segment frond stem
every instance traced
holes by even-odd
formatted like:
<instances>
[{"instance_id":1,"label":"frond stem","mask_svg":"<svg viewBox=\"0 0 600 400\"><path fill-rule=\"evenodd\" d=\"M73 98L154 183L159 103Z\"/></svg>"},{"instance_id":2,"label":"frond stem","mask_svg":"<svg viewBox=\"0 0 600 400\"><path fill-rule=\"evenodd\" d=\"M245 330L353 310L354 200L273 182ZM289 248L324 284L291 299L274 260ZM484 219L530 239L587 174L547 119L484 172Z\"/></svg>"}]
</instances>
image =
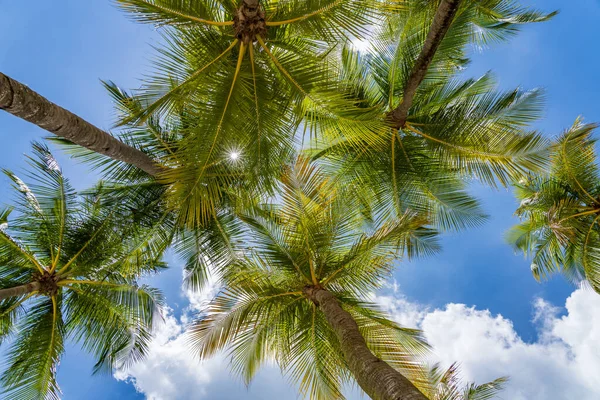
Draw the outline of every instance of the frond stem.
<instances>
[{"instance_id":1,"label":"frond stem","mask_svg":"<svg viewBox=\"0 0 600 400\"><path fill-rule=\"evenodd\" d=\"M410 131L426 139L443 145L447 147L453 148L462 152L487 158L498 159L508 159L509 157L504 156L496 154L478 151L461 146L453 144L431 136L424 133L418 130L413 127L407 122L404 127Z\"/></svg>"},{"instance_id":2,"label":"frond stem","mask_svg":"<svg viewBox=\"0 0 600 400\"><path fill-rule=\"evenodd\" d=\"M153 110L159 106L163 101L171 95L179 90L185 85L194 80L204 71L223 57L227 54L236 46L239 41L238 39L235 39L228 48L224 50L221 54L211 61L193 73L181 83L175 87L171 89L165 94L151 104L145 111L145 115L141 118L139 122L141 123L145 122L149 118L152 112L147 110Z\"/></svg>"},{"instance_id":3,"label":"frond stem","mask_svg":"<svg viewBox=\"0 0 600 400\"><path fill-rule=\"evenodd\" d=\"M0 315L3 316L7 315L18 307L30 298L38 293L38 291L33 291L25 296L24 298L20 300L12 306L6 310L1 314Z\"/></svg>"},{"instance_id":4,"label":"frond stem","mask_svg":"<svg viewBox=\"0 0 600 400\"><path fill-rule=\"evenodd\" d=\"M51 296L53 314L52 319L52 327L50 345L50 350L54 346L55 334L57 318L58 309L57 304L56 297L55 295Z\"/></svg>"},{"instance_id":5,"label":"frond stem","mask_svg":"<svg viewBox=\"0 0 600 400\"><path fill-rule=\"evenodd\" d=\"M293 23L301 21L318 15L322 13L326 12L342 3L345 0L337 0L331 4L322 8L311 13L306 14L302 16L282 21L266 21L266 26L279 26Z\"/></svg>"},{"instance_id":6,"label":"frond stem","mask_svg":"<svg viewBox=\"0 0 600 400\"><path fill-rule=\"evenodd\" d=\"M107 282L100 281L80 280L65 279L65 280L60 281L56 284L59 286L65 286L73 284L78 284L96 286L121 287L124 287L129 286L124 284L119 284Z\"/></svg>"},{"instance_id":7,"label":"frond stem","mask_svg":"<svg viewBox=\"0 0 600 400\"><path fill-rule=\"evenodd\" d=\"M589 215L591 214L595 214L600 212L600 208L596 208L591 210L583 212L582 212L569 216L558 221L559 224L567 220L581 216Z\"/></svg>"},{"instance_id":8,"label":"frond stem","mask_svg":"<svg viewBox=\"0 0 600 400\"><path fill-rule=\"evenodd\" d=\"M242 62L245 54L246 49L246 45L241 41L240 48L236 68L230 90L225 104L224 109L217 127L214 138L209 151L207 157L206 161L200 174L200 178L201 177L213 152L225 118L231 99L239 73L241 69ZM198 179L197 183L200 181Z\"/></svg>"},{"instance_id":9,"label":"frond stem","mask_svg":"<svg viewBox=\"0 0 600 400\"><path fill-rule=\"evenodd\" d=\"M254 95L256 113L257 123L258 136L257 140L258 154L258 158L260 161L261 143L261 132L260 121L259 106L257 90L256 76L254 54L253 46L252 43L249 47L249 52L251 68L253 81Z\"/></svg>"},{"instance_id":10,"label":"frond stem","mask_svg":"<svg viewBox=\"0 0 600 400\"><path fill-rule=\"evenodd\" d=\"M45 271L44 267L41 264L32 254L30 254L24 249L10 236L6 233L0 230L0 237L3 237L7 242L21 254L31 261L33 265L37 268L39 272L43 274Z\"/></svg>"},{"instance_id":11,"label":"frond stem","mask_svg":"<svg viewBox=\"0 0 600 400\"><path fill-rule=\"evenodd\" d=\"M163 12L172 14L187 20L199 23L204 24L215 26L231 26L235 23L232 21L216 21L208 20L200 18L178 11L172 9L164 6L159 5L155 2L151 6Z\"/></svg>"},{"instance_id":12,"label":"frond stem","mask_svg":"<svg viewBox=\"0 0 600 400\"><path fill-rule=\"evenodd\" d=\"M104 226L109 220L112 214L112 211L109 216L107 216L103 223L100 226L93 234L92 236L82 247L61 269L56 273L61 276L68 268L83 252L87 247L95 238L103 228ZM54 272L56 265L49 271Z\"/></svg>"}]
</instances>

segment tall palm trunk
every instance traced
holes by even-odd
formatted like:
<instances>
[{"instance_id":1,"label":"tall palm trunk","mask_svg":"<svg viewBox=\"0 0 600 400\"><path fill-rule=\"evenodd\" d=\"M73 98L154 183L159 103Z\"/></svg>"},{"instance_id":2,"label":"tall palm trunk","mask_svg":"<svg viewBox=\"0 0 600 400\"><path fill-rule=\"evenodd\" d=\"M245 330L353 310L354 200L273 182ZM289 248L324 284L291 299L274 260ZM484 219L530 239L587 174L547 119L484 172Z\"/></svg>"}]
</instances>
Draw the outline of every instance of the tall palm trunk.
<instances>
[{"instance_id":1,"label":"tall palm trunk","mask_svg":"<svg viewBox=\"0 0 600 400\"><path fill-rule=\"evenodd\" d=\"M0 72L0 108L41 128L81 146L109 157L136 166L154 177L163 170L146 154L120 141L108 133L96 127L78 116L51 102L26 86Z\"/></svg>"},{"instance_id":2,"label":"tall palm trunk","mask_svg":"<svg viewBox=\"0 0 600 400\"><path fill-rule=\"evenodd\" d=\"M31 282L26 284L10 288L4 289L0 289L0 301L9 298L23 295L31 293L40 289L42 285L38 282Z\"/></svg>"},{"instance_id":3,"label":"tall palm trunk","mask_svg":"<svg viewBox=\"0 0 600 400\"><path fill-rule=\"evenodd\" d=\"M371 352L359 330L357 324L351 315L343 309L332 293L324 289L312 287L304 288L304 294L317 305L324 314L327 320L337 337L350 370L361 387L371 398L378 400L428 400L425 396L405 377Z\"/></svg>"},{"instance_id":4,"label":"tall palm trunk","mask_svg":"<svg viewBox=\"0 0 600 400\"><path fill-rule=\"evenodd\" d=\"M441 0L440 4L434 17L423 47L414 65L410 75L405 85L402 102L390 114L391 120L395 128L399 129L404 127L415 95L418 88L424 79L439 46L450 28L458 10L461 0Z\"/></svg>"}]
</instances>

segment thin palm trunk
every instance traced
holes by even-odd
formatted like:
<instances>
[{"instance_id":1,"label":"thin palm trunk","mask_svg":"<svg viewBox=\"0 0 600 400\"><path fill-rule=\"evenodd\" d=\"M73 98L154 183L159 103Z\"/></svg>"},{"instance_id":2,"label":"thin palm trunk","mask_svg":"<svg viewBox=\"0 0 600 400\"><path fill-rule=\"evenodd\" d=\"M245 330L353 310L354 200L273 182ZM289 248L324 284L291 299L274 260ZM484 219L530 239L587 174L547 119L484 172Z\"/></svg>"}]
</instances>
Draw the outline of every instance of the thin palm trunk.
<instances>
[{"instance_id":1,"label":"thin palm trunk","mask_svg":"<svg viewBox=\"0 0 600 400\"><path fill-rule=\"evenodd\" d=\"M417 90L425 77L431 63L439 46L447 33L458 10L459 6L461 0L442 0L437 10L423 47L415 63L405 86L402 101L397 108L391 112L390 117L394 127L398 129L403 128L406 122L409 110L412 105L413 100Z\"/></svg>"},{"instance_id":2,"label":"thin palm trunk","mask_svg":"<svg viewBox=\"0 0 600 400\"><path fill-rule=\"evenodd\" d=\"M113 159L133 165L153 176L157 176L162 170L148 155L120 141L108 133L98 128L76 115L53 103L21 83L5 75L0 72L0 108L16 116L34 124L45 130L95 152L105 155Z\"/></svg>"},{"instance_id":3,"label":"thin palm trunk","mask_svg":"<svg viewBox=\"0 0 600 400\"><path fill-rule=\"evenodd\" d=\"M0 301L10 298L20 296L31 293L37 291L41 288L41 284L38 282L31 282L26 284L10 288L0 289Z\"/></svg>"},{"instance_id":4,"label":"thin palm trunk","mask_svg":"<svg viewBox=\"0 0 600 400\"><path fill-rule=\"evenodd\" d=\"M306 287L304 291L305 296L315 303L324 314L329 324L337 336L349 368L360 386L371 398L378 400L423 400L427 399L408 379L389 365L377 357L371 352L359 330L357 324L351 315L343 309L332 293L324 289L312 287Z\"/></svg>"}]
</instances>

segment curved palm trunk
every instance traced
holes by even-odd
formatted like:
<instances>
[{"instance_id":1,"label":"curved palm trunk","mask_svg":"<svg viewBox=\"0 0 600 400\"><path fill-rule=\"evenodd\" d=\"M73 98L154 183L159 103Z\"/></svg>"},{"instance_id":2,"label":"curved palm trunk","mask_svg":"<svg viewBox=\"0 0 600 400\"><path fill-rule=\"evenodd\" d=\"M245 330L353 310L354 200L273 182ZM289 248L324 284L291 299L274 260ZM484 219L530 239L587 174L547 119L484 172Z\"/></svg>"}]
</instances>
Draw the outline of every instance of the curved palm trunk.
<instances>
[{"instance_id":1,"label":"curved palm trunk","mask_svg":"<svg viewBox=\"0 0 600 400\"><path fill-rule=\"evenodd\" d=\"M95 152L105 155L115 160L122 161L135 166L153 176L157 175L163 170L151 158L142 152L125 144L106 132L96 127L78 116L51 102L26 86L0 72L0 108L16 116L34 124L45 130Z\"/></svg>"},{"instance_id":2,"label":"curved palm trunk","mask_svg":"<svg viewBox=\"0 0 600 400\"><path fill-rule=\"evenodd\" d=\"M368 348L364 339L360 333L358 326L350 314L342 308L338 301L328 290L312 287L304 288L304 294L315 303L324 314L329 324L335 333L340 343L345 358L351 371L361 388L372 398L378 400L428 400L425 396L405 377L386 363L374 355Z\"/></svg>"},{"instance_id":3,"label":"curved palm trunk","mask_svg":"<svg viewBox=\"0 0 600 400\"><path fill-rule=\"evenodd\" d=\"M461 0L442 0L437 10L423 47L414 65L405 87L402 101L398 107L391 112L390 117L395 129L403 128L406 122L409 110L412 105L413 100L417 90L424 78L439 46L448 31L457 12Z\"/></svg>"},{"instance_id":4,"label":"curved palm trunk","mask_svg":"<svg viewBox=\"0 0 600 400\"><path fill-rule=\"evenodd\" d=\"M15 297L31 293L40 289L42 285L38 282L32 282L27 284L5 289L0 289L0 301L8 298Z\"/></svg>"}]
</instances>

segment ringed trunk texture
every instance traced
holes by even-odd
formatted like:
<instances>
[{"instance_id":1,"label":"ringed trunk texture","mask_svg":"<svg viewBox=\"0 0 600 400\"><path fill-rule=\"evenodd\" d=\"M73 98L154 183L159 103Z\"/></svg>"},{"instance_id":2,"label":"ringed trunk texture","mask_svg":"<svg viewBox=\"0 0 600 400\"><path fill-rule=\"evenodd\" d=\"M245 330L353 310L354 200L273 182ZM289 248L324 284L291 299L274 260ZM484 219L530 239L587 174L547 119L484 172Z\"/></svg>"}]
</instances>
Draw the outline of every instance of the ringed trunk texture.
<instances>
[{"instance_id":1,"label":"ringed trunk texture","mask_svg":"<svg viewBox=\"0 0 600 400\"><path fill-rule=\"evenodd\" d=\"M345 358L352 373L360 386L373 400L428 400L425 396L405 377L389 365L377 357L371 352L359 330L355 321L349 313L343 309L337 299L327 290L314 287L305 287L304 292L305 296L315 303L324 314L329 324L335 333L340 343Z\"/></svg>"},{"instance_id":2,"label":"ringed trunk texture","mask_svg":"<svg viewBox=\"0 0 600 400\"><path fill-rule=\"evenodd\" d=\"M460 4L460 0L442 0L437 10L423 47L414 65L405 87L402 101L398 107L391 112L391 120L395 128L399 129L405 126L409 110L412 106L413 100L417 90L424 78L439 46L451 26Z\"/></svg>"},{"instance_id":3,"label":"ringed trunk texture","mask_svg":"<svg viewBox=\"0 0 600 400\"><path fill-rule=\"evenodd\" d=\"M16 116L34 124L45 130L95 152L105 155L115 160L121 161L136 166L152 176L156 176L163 170L151 158L142 152L125 144L106 132L98 128L76 115L53 103L21 83L5 75L0 72L0 108Z\"/></svg>"},{"instance_id":4,"label":"ringed trunk texture","mask_svg":"<svg viewBox=\"0 0 600 400\"><path fill-rule=\"evenodd\" d=\"M30 283L10 288L4 289L0 289L0 301L6 299L23 295L39 290L41 288L41 284L38 282L30 282Z\"/></svg>"}]
</instances>

